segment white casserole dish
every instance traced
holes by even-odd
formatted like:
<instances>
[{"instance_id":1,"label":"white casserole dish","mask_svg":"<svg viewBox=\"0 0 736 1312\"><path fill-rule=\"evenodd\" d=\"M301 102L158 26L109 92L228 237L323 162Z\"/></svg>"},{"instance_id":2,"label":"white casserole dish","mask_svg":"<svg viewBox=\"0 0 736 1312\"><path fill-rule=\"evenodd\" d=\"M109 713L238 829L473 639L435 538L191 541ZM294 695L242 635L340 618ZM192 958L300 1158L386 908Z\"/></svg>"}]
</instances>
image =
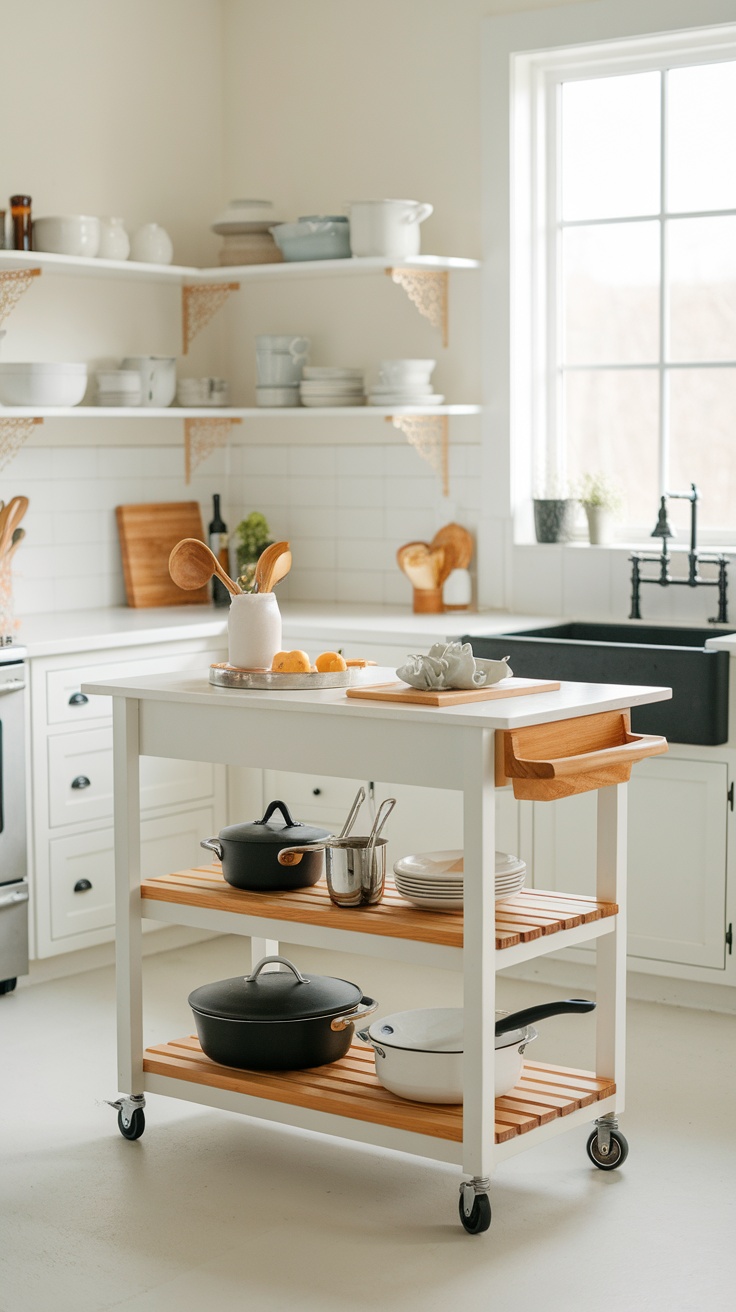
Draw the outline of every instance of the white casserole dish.
<instances>
[{"instance_id":1,"label":"white casserole dish","mask_svg":"<svg viewBox=\"0 0 736 1312\"><path fill-rule=\"evenodd\" d=\"M0 402L12 406L76 406L83 400L87 384L87 366L83 363L5 362L0 364Z\"/></svg>"}]
</instances>

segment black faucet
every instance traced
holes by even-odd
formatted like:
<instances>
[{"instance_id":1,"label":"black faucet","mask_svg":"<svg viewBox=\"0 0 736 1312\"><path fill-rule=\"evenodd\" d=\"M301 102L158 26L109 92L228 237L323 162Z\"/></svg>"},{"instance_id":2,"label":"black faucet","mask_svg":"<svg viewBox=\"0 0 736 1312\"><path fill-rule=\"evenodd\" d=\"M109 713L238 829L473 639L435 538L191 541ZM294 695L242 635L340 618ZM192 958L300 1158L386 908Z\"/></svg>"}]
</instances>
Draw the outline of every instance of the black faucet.
<instances>
[{"instance_id":1,"label":"black faucet","mask_svg":"<svg viewBox=\"0 0 736 1312\"><path fill-rule=\"evenodd\" d=\"M630 557L632 564L632 590L630 619L641 619L640 600L640 584L653 583L665 587L672 585L682 585L694 588L701 586L714 586L718 588L718 615L709 619L710 623L728 623L727 604L727 558L723 555L704 555L697 552L696 534L698 490L693 482L689 492L669 492L661 497L657 525L650 536L662 538L662 549L658 557L633 553ZM668 499L685 499L691 502L690 549L688 555L688 576L684 578L672 578L669 572L668 540L676 536L668 523L666 503ZM718 565L718 577L714 579L703 579L698 572L699 563L712 563ZM641 577L640 566L644 561L659 564L659 576L650 578Z\"/></svg>"}]
</instances>

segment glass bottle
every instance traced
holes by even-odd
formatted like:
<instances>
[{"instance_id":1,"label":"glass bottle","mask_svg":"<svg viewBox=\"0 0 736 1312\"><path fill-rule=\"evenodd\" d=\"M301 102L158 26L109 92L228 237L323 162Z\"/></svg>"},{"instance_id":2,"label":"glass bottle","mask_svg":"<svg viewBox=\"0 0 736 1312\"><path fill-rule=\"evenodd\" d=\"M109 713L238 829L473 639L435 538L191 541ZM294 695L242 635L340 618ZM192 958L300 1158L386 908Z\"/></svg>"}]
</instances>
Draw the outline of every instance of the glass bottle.
<instances>
[{"instance_id":1,"label":"glass bottle","mask_svg":"<svg viewBox=\"0 0 736 1312\"><path fill-rule=\"evenodd\" d=\"M209 546L227 574L229 570L228 531L220 511L220 494L213 494L213 517L209 525ZM216 575L212 576L212 600L214 605L220 607L228 606L231 600L231 596L228 590Z\"/></svg>"},{"instance_id":2,"label":"glass bottle","mask_svg":"<svg viewBox=\"0 0 736 1312\"><path fill-rule=\"evenodd\" d=\"M32 251L31 201L31 197L26 195L13 195L10 199L13 234L13 246L15 250Z\"/></svg>"}]
</instances>

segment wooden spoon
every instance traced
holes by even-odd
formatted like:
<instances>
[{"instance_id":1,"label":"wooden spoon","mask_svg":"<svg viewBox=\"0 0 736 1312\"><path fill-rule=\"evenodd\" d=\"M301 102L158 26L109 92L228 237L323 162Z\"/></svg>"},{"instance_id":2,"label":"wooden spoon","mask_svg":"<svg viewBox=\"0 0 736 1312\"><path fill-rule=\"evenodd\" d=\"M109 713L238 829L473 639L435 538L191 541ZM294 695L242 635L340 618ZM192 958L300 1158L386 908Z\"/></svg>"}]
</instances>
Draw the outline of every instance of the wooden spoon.
<instances>
[{"instance_id":1,"label":"wooden spoon","mask_svg":"<svg viewBox=\"0 0 736 1312\"><path fill-rule=\"evenodd\" d=\"M0 558L0 562L4 563L9 562L25 536L25 530L17 527L12 536L12 540L11 544Z\"/></svg>"},{"instance_id":2,"label":"wooden spoon","mask_svg":"<svg viewBox=\"0 0 736 1312\"><path fill-rule=\"evenodd\" d=\"M186 538L175 545L169 556L169 573L174 582L184 590L192 590L205 586L214 572L233 597L242 594L242 589L226 573L215 555L206 544L198 539Z\"/></svg>"},{"instance_id":3,"label":"wooden spoon","mask_svg":"<svg viewBox=\"0 0 736 1312\"><path fill-rule=\"evenodd\" d=\"M254 580L254 592L272 591L275 565L279 558L288 553L289 558L288 567L279 574L276 581L284 576L291 564L291 556L288 540L270 544L261 554L256 564Z\"/></svg>"},{"instance_id":4,"label":"wooden spoon","mask_svg":"<svg viewBox=\"0 0 736 1312\"><path fill-rule=\"evenodd\" d=\"M287 549L280 554L273 562L269 572L265 578L262 590L269 593L289 572L292 564L292 555L291 551Z\"/></svg>"},{"instance_id":5,"label":"wooden spoon","mask_svg":"<svg viewBox=\"0 0 736 1312\"><path fill-rule=\"evenodd\" d=\"M4 553L12 541L14 531L18 527L28 508L29 504L28 498L24 496L15 496L10 501L0 512L0 556Z\"/></svg>"}]
</instances>

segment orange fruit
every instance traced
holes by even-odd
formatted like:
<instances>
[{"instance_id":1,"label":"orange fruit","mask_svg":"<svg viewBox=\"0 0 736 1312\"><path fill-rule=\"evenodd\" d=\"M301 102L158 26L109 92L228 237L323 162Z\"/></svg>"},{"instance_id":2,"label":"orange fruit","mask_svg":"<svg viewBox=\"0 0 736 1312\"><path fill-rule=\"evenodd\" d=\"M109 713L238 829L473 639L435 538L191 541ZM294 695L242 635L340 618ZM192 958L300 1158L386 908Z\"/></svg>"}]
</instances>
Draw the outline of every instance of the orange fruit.
<instances>
[{"instance_id":1,"label":"orange fruit","mask_svg":"<svg viewBox=\"0 0 736 1312\"><path fill-rule=\"evenodd\" d=\"M319 654L316 659L315 665L318 672L328 672L331 668L332 662L338 659L338 653L331 651L326 651Z\"/></svg>"},{"instance_id":2,"label":"orange fruit","mask_svg":"<svg viewBox=\"0 0 736 1312\"><path fill-rule=\"evenodd\" d=\"M283 651L276 654L273 659L271 668L272 672L285 673L302 673L311 671L311 663L308 654L301 650L294 650L287 652Z\"/></svg>"}]
</instances>

